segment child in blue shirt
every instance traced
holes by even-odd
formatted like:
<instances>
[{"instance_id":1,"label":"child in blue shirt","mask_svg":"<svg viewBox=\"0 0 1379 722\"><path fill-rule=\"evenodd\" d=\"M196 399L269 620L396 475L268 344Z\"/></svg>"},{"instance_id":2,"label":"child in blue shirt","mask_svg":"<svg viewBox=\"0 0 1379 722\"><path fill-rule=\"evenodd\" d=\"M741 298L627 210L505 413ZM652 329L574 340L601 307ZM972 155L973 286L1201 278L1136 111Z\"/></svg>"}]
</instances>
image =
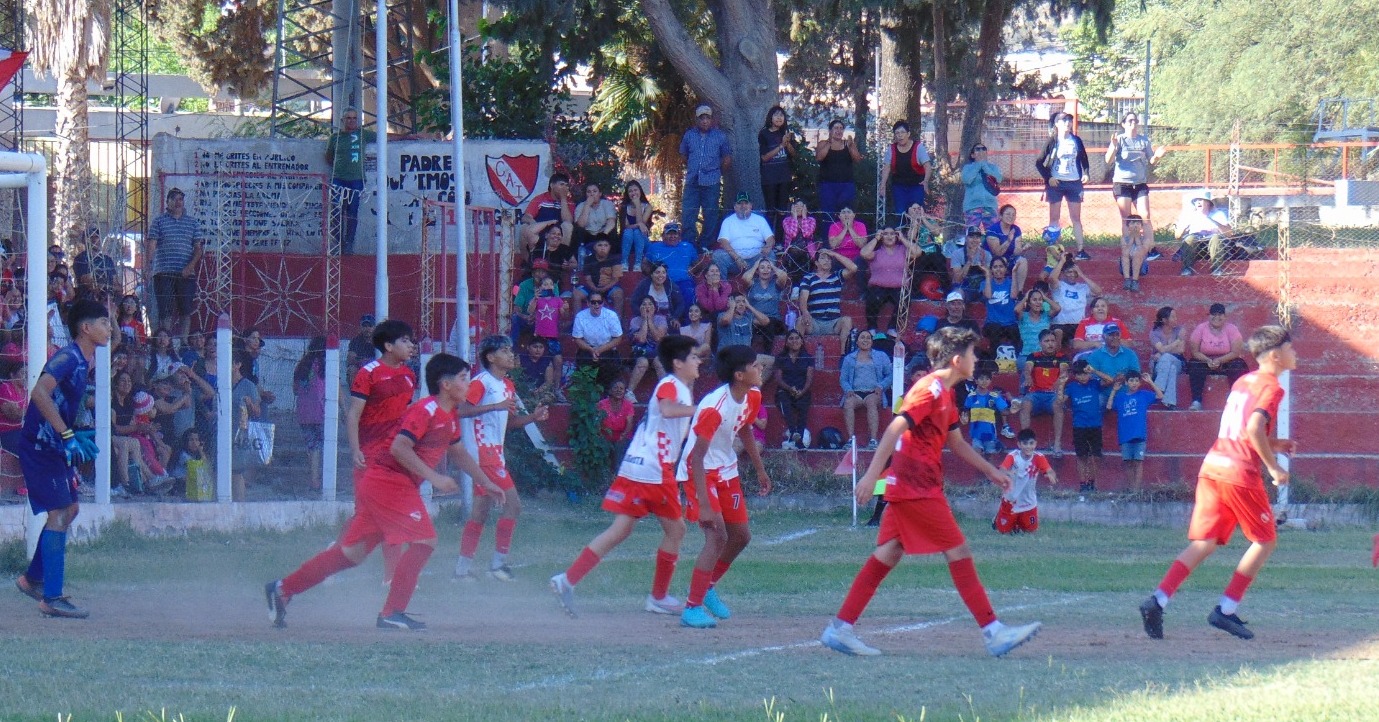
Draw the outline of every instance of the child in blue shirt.
<instances>
[{"instance_id":1,"label":"child in blue shirt","mask_svg":"<svg viewBox=\"0 0 1379 722\"><path fill-rule=\"evenodd\" d=\"M964 412L970 423L971 445L980 452L990 454L1004 453L1006 450L998 439L997 432L998 415L1008 409L1009 405L1000 392L992 389L992 372L984 368L977 371L975 390L969 393L964 403Z\"/></svg>"},{"instance_id":2,"label":"child in blue shirt","mask_svg":"<svg viewBox=\"0 0 1379 722\"><path fill-rule=\"evenodd\" d=\"M1147 438L1147 417L1150 405L1163 397L1161 390L1154 383L1148 373L1139 376L1129 375L1124 382L1116 381L1106 408L1115 412L1118 423L1118 439L1129 485L1136 492L1141 491L1143 467Z\"/></svg>"},{"instance_id":3,"label":"child in blue shirt","mask_svg":"<svg viewBox=\"0 0 1379 722\"><path fill-rule=\"evenodd\" d=\"M1084 492L1095 491L1095 481L1102 452L1102 431L1101 380L1092 374L1090 365L1084 358L1074 362L1071 368L1071 379L1064 384L1059 400L1071 411L1073 441L1079 474L1084 478L1078 490Z\"/></svg>"}]
</instances>

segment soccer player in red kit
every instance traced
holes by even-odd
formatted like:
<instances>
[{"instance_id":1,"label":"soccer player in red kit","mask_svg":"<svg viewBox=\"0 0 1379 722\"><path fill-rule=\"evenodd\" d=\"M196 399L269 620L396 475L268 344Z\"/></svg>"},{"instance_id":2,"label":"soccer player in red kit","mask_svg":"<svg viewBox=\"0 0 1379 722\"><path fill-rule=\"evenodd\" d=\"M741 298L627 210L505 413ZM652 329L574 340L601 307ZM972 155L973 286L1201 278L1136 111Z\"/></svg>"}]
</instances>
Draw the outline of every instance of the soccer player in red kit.
<instances>
[{"instance_id":1,"label":"soccer player in red kit","mask_svg":"<svg viewBox=\"0 0 1379 722\"><path fill-rule=\"evenodd\" d=\"M707 395L699 404L692 418L683 456L677 468L676 479L685 484L686 520L698 522L705 535L705 542L695 563L685 607L681 615L681 625L693 628L713 628L717 619L728 619L732 614L714 587L751 540L745 500L738 473L738 457L733 445L734 436L741 439L744 451L753 462L760 484L759 495L770 493L771 484L749 425L757 418L761 402L762 366L754 349L744 345L721 347L716 356L716 372L724 384Z\"/></svg>"},{"instance_id":2,"label":"soccer player in red kit","mask_svg":"<svg viewBox=\"0 0 1379 722\"><path fill-rule=\"evenodd\" d=\"M495 550L490 563L489 576L500 581L513 581L514 577L506 561L517 520L521 511L521 502L505 460L504 443L507 430L548 419L547 406L538 406L531 414L511 415L516 403L515 387L506 375L518 365L511 340L507 335L491 335L481 341L476 357L483 370L471 380L461 415L475 417L466 423L466 444L471 444L481 469L506 495L498 497L502 511L495 530ZM463 581L476 581L471 565L495 497L476 487L473 510L463 529L454 577ZM474 415L474 406L490 409Z\"/></svg>"},{"instance_id":3,"label":"soccer player in red kit","mask_svg":"<svg viewBox=\"0 0 1379 722\"><path fill-rule=\"evenodd\" d=\"M379 543L405 546L376 626L383 629L424 630L426 625L406 613L419 576L436 545L436 533L419 490L421 481L429 481L440 495L458 492L458 482L434 469L447 453L452 462L475 479L476 483L501 499L505 493L487 478L461 444L460 420L455 411L468 389L469 365L454 355L438 354L428 362L425 372L429 396L411 405L405 412L386 455L372 456L357 486L355 514L337 542L289 575L264 586L271 620L276 627L286 627L286 608L293 597L314 587L333 574L360 564Z\"/></svg>"},{"instance_id":4,"label":"soccer player in red kit","mask_svg":"<svg viewBox=\"0 0 1379 722\"><path fill-rule=\"evenodd\" d=\"M645 611L662 614L680 614L683 610L678 600L667 594L686 529L674 472L695 410L691 388L698 376L701 361L694 351L697 341L687 336L669 334L658 343L657 350L662 367L671 371L657 383L645 416L634 435L602 504L603 509L616 515L609 527L586 546L567 570L551 578L550 587L569 616L575 616L574 588L605 556L629 537L638 520L653 513L660 522L663 534L657 553L651 591L644 604Z\"/></svg>"},{"instance_id":5,"label":"soccer player in red kit","mask_svg":"<svg viewBox=\"0 0 1379 722\"><path fill-rule=\"evenodd\" d=\"M882 517L876 549L859 572L835 619L824 629L820 640L826 647L845 654L873 656L882 652L863 643L852 629L883 580L906 554L945 554L956 590L982 630L987 652L999 658L1032 638L1041 628L1038 622L1016 627L1007 626L998 620L977 574L970 549L944 495L942 452L945 445L1007 492L1012 484L1006 473L992 465L963 438L953 389L974 375L976 334L960 327L946 327L929 336L925 349L935 371L917 381L906 393L898 415L889 424L867 470L855 488L860 503L873 495L875 483L889 461L885 498L888 503Z\"/></svg>"},{"instance_id":6,"label":"soccer player in red kit","mask_svg":"<svg viewBox=\"0 0 1379 722\"><path fill-rule=\"evenodd\" d=\"M387 454L399 422L413 399L416 387L416 376L408 364L415 350L411 329L404 321L386 320L375 327L371 340L381 356L360 367L351 384L351 400L346 412L346 434L355 468L361 472L374 457ZM390 584L401 550L385 542L382 552L384 563L384 585Z\"/></svg>"},{"instance_id":7,"label":"soccer player in red kit","mask_svg":"<svg viewBox=\"0 0 1379 722\"><path fill-rule=\"evenodd\" d=\"M1190 542L1174 561L1153 594L1139 606L1145 632L1152 639L1163 639L1163 612L1175 592L1197 566L1231 538L1238 525L1250 542L1219 602L1207 618L1210 625L1245 640L1255 635L1235 613L1244 594L1276 547L1277 527L1260 469L1267 468L1276 486L1287 486L1290 474L1278 464L1278 454L1292 454L1296 443L1269 435L1284 393L1277 376L1296 367L1297 357L1287 330L1278 326L1264 326L1253 332L1246 346L1260 368L1234 382L1222 414L1218 434L1200 469L1188 535Z\"/></svg>"}]
</instances>

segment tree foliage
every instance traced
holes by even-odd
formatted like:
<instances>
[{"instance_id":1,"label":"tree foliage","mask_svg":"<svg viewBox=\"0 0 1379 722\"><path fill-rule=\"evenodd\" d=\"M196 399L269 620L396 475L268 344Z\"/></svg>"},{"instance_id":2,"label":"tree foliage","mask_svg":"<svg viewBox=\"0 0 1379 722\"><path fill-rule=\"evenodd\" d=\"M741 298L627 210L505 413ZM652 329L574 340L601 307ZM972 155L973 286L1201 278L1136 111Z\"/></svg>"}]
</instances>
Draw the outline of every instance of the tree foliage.
<instances>
[{"instance_id":1,"label":"tree foliage","mask_svg":"<svg viewBox=\"0 0 1379 722\"><path fill-rule=\"evenodd\" d=\"M149 0L147 5L151 29L158 39L171 45L184 62L191 76L209 90L228 89L239 97L254 99L267 89L273 69L270 31L276 27L277 3L272 0L243 0L222 12L222 0Z\"/></svg>"}]
</instances>

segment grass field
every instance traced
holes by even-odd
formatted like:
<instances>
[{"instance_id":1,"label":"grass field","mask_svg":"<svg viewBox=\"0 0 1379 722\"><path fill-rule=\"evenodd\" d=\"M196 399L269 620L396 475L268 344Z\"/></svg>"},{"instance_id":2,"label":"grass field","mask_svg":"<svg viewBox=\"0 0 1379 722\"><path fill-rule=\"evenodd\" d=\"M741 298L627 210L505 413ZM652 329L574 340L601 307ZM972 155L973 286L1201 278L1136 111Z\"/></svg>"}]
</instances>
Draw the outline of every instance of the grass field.
<instances>
[{"instance_id":1,"label":"grass field","mask_svg":"<svg viewBox=\"0 0 1379 722\"><path fill-rule=\"evenodd\" d=\"M43 620L31 602L11 589L0 595L0 720L98 720L162 718L260 720L562 720L571 719L732 720L1358 720L1379 718L1379 618L1374 612L1376 573L1368 567L1369 534L1362 530L1287 533L1241 609L1258 637L1243 643L1204 623L1241 549L1238 542L1200 568L1168 609L1165 642L1144 638L1136 609L1183 542L1182 530L1049 526L1033 537L998 538L983 519L965 521L981 574L1002 617L1010 622L1044 621L1041 636L1004 659L989 659L938 558L909 558L886 582L858 629L885 656L847 659L814 642L873 543L871 530L850 530L842 514L759 513L753 521L756 539L720 587L735 616L712 631L681 630L674 619L640 612L658 534L649 521L579 586L580 619L562 615L544 586L608 520L593 508L532 502L518 530L512 558L520 580L463 585L450 579L459 530L453 514L440 519L443 545L427 569L411 608L432 627L421 635L381 631L372 626L383 595L377 558L293 600L286 630L270 629L262 599L262 582L282 575L334 538L332 528L239 537L200 535L181 540L149 540L118 531L69 555L69 593L94 611L90 621ZM691 529L672 593L683 596L699 532ZM492 547L490 530L479 557Z\"/></svg>"}]
</instances>

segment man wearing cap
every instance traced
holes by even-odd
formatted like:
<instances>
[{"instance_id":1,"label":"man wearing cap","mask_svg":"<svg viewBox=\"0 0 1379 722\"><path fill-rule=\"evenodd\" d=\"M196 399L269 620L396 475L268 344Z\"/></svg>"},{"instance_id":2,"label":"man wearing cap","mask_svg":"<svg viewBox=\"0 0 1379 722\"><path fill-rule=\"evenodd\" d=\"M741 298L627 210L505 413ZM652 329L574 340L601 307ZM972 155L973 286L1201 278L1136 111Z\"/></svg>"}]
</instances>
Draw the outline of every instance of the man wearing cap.
<instances>
[{"instance_id":1,"label":"man wearing cap","mask_svg":"<svg viewBox=\"0 0 1379 722\"><path fill-rule=\"evenodd\" d=\"M153 220L148 231L149 253L153 260L153 284L158 316L158 326L170 330L176 336L185 337L190 325L190 316L197 285L196 277L204 249L204 239L199 220L185 213L185 193L177 188L170 188L166 194L165 212Z\"/></svg>"},{"instance_id":2,"label":"man wearing cap","mask_svg":"<svg viewBox=\"0 0 1379 722\"><path fill-rule=\"evenodd\" d=\"M695 288L697 282L693 274L712 257L708 254L702 254L694 245L681 241L681 227L678 222L672 221L666 224L662 232L661 240L648 244L641 270L644 275L649 278L656 264L663 263L667 266L668 278L680 290L686 309L696 301Z\"/></svg>"},{"instance_id":3,"label":"man wearing cap","mask_svg":"<svg viewBox=\"0 0 1379 722\"><path fill-rule=\"evenodd\" d=\"M683 196L681 226L687 242L700 247L707 247L714 229L718 226L722 174L731 168L733 151L728 135L713 125L713 109L707 105L700 105L696 110L696 124L683 135L678 150L686 161L686 177ZM696 224L702 208L704 221L701 234L696 232Z\"/></svg>"},{"instance_id":4,"label":"man wearing cap","mask_svg":"<svg viewBox=\"0 0 1379 722\"><path fill-rule=\"evenodd\" d=\"M1192 193L1190 208L1185 208L1176 223L1183 246L1178 252L1181 256L1182 266L1181 276L1195 276L1193 266L1205 251L1210 260L1212 275L1219 276L1224 274L1223 267L1227 259L1226 235L1232 232L1228 216L1224 211L1215 208L1211 191L1205 189Z\"/></svg>"},{"instance_id":5,"label":"man wearing cap","mask_svg":"<svg viewBox=\"0 0 1379 722\"><path fill-rule=\"evenodd\" d=\"M352 379L360 367L376 358L377 353L372 341L372 336L376 322L375 316L371 314L364 314L360 317L359 326L359 332L350 339L347 348L347 378Z\"/></svg>"},{"instance_id":6,"label":"man wearing cap","mask_svg":"<svg viewBox=\"0 0 1379 722\"><path fill-rule=\"evenodd\" d=\"M522 336L534 329L534 320L527 310L544 280L550 276L550 264L545 258L535 258L531 264L531 276L518 284L513 306L510 336L515 344L520 344ZM558 279L555 283L556 296L561 294Z\"/></svg>"},{"instance_id":7,"label":"man wearing cap","mask_svg":"<svg viewBox=\"0 0 1379 722\"><path fill-rule=\"evenodd\" d=\"M719 248L713 252L713 262L719 266L725 279L731 278L753 267L762 256L774 259L774 235L769 223L761 216L753 213L751 200L746 192L739 192L734 203L734 214L724 219L719 234L718 242Z\"/></svg>"},{"instance_id":8,"label":"man wearing cap","mask_svg":"<svg viewBox=\"0 0 1379 722\"><path fill-rule=\"evenodd\" d=\"M1131 375L1139 376L1141 372L1140 362L1135 352L1122 344L1122 330L1117 323L1107 323L1103 328L1103 347L1091 352L1086 358L1094 375L1102 380L1101 393L1101 402L1103 409L1111 394L1113 387L1117 380L1123 381Z\"/></svg>"},{"instance_id":9,"label":"man wearing cap","mask_svg":"<svg viewBox=\"0 0 1379 722\"><path fill-rule=\"evenodd\" d=\"M980 325L976 320L965 318L965 299L962 291L955 289L948 294L945 299L946 315L937 322L934 332L950 326L968 329L977 335L979 348L984 342Z\"/></svg>"}]
</instances>

